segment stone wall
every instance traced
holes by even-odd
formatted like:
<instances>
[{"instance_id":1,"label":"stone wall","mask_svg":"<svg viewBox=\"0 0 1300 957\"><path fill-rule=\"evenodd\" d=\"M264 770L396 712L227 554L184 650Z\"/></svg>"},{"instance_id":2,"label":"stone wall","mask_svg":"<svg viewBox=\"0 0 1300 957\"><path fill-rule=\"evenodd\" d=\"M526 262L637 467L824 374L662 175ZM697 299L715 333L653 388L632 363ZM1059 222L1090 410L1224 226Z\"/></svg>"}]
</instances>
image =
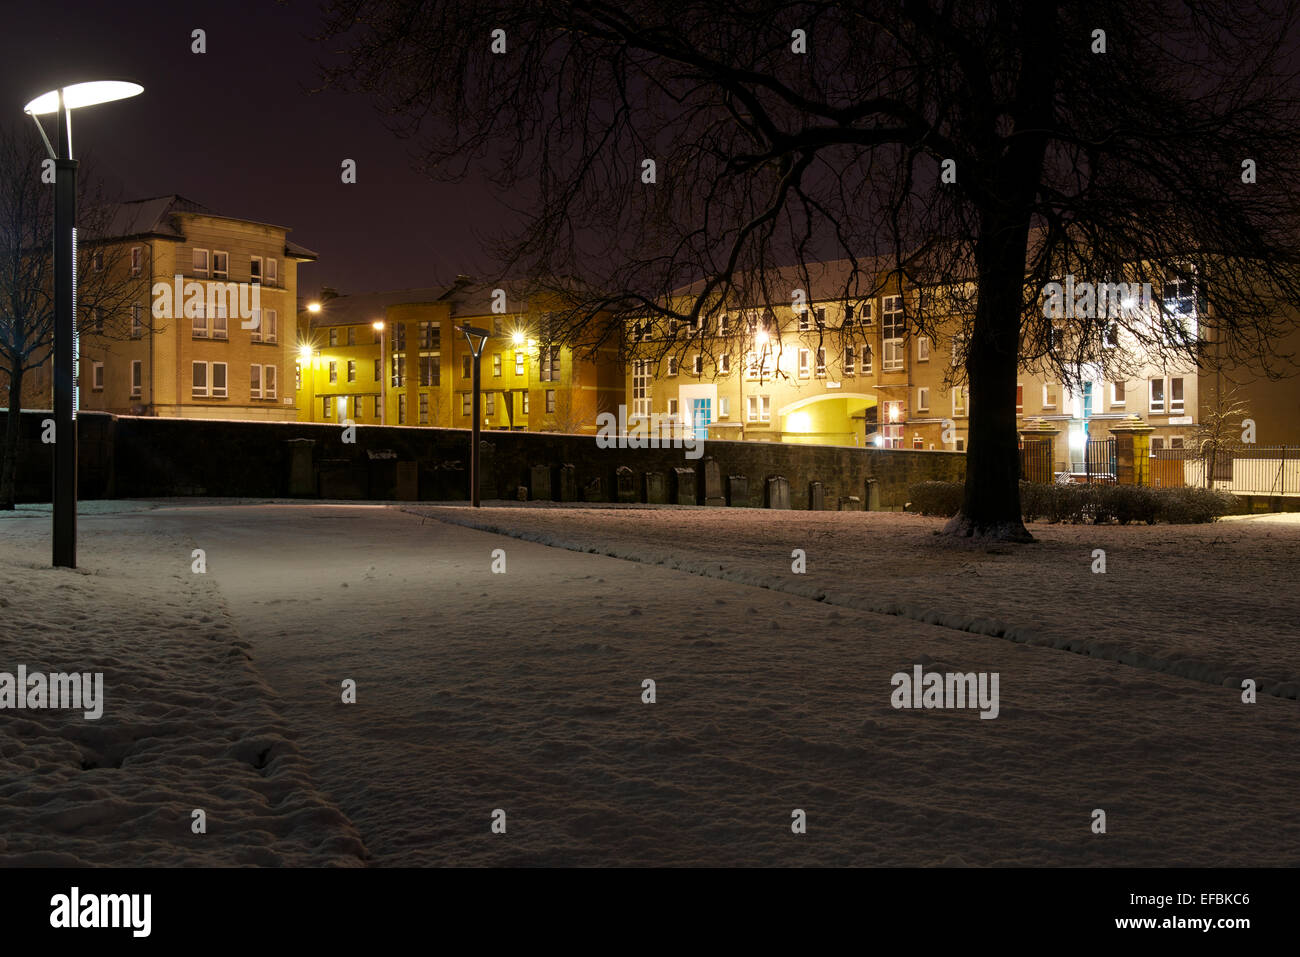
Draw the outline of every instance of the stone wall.
<instances>
[{"instance_id":1,"label":"stone wall","mask_svg":"<svg viewBox=\"0 0 1300 957\"><path fill-rule=\"evenodd\" d=\"M467 499L469 430L368 426L355 426L355 443L345 443L343 427L329 424L248 422L113 416L100 413L79 414L79 491L83 498L181 496L305 497L448 500ZM962 481L966 456L946 451L864 449L757 442L711 441L703 444L703 458L689 459L681 448L602 449L594 436L494 431L482 433L481 491L482 497L516 499L522 486L531 499L620 501L620 469L624 501L646 501L647 490L666 501L727 501L736 506L763 507L787 498L776 476L787 480L789 507L807 509L811 482L821 483L820 497L826 509L840 508L841 499L858 498L861 507L900 508L906 500L908 485L925 480ZM25 452L20 460L19 488L21 501L49 501L51 456L40 442L41 421L50 413L24 412ZM729 476L744 476L745 482L729 482Z\"/></svg>"}]
</instances>

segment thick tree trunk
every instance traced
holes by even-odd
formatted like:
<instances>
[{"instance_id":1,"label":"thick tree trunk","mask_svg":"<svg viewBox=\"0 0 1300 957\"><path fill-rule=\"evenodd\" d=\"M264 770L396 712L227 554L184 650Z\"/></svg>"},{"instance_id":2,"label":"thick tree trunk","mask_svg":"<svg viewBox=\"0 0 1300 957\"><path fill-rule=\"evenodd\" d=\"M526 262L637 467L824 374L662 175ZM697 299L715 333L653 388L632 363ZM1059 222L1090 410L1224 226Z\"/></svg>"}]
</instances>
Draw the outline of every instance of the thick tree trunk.
<instances>
[{"instance_id":1,"label":"thick tree trunk","mask_svg":"<svg viewBox=\"0 0 1300 957\"><path fill-rule=\"evenodd\" d=\"M959 536L1023 542L1033 541L1023 522L1020 503L1018 437L1015 411L1027 227L1027 220L1021 228L986 228L976 254L979 282L979 296L967 363L970 391L965 487L961 511L948 523L945 532Z\"/></svg>"},{"instance_id":2,"label":"thick tree trunk","mask_svg":"<svg viewBox=\"0 0 1300 957\"><path fill-rule=\"evenodd\" d=\"M10 369L6 423L3 439L3 446L0 450L0 510L11 510L15 509L16 489L16 469L21 437L21 400L23 373L20 361Z\"/></svg>"}]
</instances>

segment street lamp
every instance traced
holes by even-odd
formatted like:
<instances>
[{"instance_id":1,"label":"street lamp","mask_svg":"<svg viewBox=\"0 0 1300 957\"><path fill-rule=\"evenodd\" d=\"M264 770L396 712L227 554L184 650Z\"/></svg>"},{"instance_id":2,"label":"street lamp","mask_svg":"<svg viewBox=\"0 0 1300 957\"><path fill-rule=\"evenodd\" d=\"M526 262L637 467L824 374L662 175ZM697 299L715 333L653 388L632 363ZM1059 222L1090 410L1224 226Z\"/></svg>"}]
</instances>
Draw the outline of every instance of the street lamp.
<instances>
[{"instance_id":1,"label":"street lamp","mask_svg":"<svg viewBox=\"0 0 1300 957\"><path fill-rule=\"evenodd\" d=\"M473 356L472 373L473 407L470 465L471 503L474 508L480 507L479 468L479 451L481 420L480 381L480 358L487 340L492 335L489 331L471 326L467 323L459 328L465 336Z\"/></svg>"},{"instance_id":2,"label":"street lamp","mask_svg":"<svg viewBox=\"0 0 1300 957\"><path fill-rule=\"evenodd\" d=\"M384 339L385 323L381 320L375 320L371 326L380 334L381 358L380 372L381 400L381 426L386 424L386 400L387 378L389 373L387 357L384 352Z\"/></svg>"},{"instance_id":3,"label":"street lamp","mask_svg":"<svg viewBox=\"0 0 1300 957\"><path fill-rule=\"evenodd\" d=\"M31 115L56 166L53 252L55 312L54 335L54 419L55 423L53 505L53 566L76 568L77 442L76 409L77 350L76 307L76 186L77 162L72 155L70 110L134 96L144 91L139 84L121 81L93 81L61 87L35 98L23 110ZM56 113L58 149L51 144L39 116Z\"/></svg>"}]
</instances>

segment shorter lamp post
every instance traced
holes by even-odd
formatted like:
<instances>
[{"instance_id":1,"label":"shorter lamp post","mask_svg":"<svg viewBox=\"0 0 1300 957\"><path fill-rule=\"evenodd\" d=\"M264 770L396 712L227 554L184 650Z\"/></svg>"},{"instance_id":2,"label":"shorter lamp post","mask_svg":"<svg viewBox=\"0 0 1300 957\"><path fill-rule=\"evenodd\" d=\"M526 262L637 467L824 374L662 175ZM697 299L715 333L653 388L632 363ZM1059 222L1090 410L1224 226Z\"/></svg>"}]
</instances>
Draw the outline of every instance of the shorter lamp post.
<instances>
[{"instance_id":1,"label":"shorter lamp post","mask_svg":"<svg viewBox=\"0 0 1300 957\"><path fill-rule=\"evenodd\" d=\"M379 333L381 352L380 378L381 394L380 412L381 426L386 424L386 401L387 383L389 371L389 363L385 351L385 324L383 320L375 320L371 326Z\"/></svg>"},{"instance_id":2,"label":"shorter lamp post","mask_svg":"<svg viewBox=\"0 0 1300 957\"><path fill-rule=\"evenodd\" d=\"M489 331L471 326L467 323L459 328L466 338L473 358L472 365L472 383L473 401L470 467L471 501L472 507L480 508L479 467L479 452L481 421L480 380L480 358L487 340L492 336Z\"/></svg>"}]
</instances>

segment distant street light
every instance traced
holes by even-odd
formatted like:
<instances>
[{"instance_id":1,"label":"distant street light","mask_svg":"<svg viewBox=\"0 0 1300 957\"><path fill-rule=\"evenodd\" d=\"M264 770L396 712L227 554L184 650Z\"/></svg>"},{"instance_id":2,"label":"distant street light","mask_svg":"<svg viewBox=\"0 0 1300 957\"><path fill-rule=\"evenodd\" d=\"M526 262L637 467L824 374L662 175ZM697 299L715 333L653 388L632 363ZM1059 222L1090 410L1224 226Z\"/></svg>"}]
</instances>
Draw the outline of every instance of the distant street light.
<instances>
[{"instance_id":1,"label":"distant street light","mask_svg":"<svg viewBox=\"0 0 1300 957\"><path fill-rule=\"evenodd\" d=\"M389 364L384 352L385 336L385 323L381 320L375 320L371 325L380 335L381 357L380 372L381 400L381 425L386 425L386 396L388 369Z\"/></svg>"},{"instance_id":2,"label":"distant street light","mask_svg":"<svg viewBox=\"0 0 1300 957\"><path fill-rule=\"evenodd\" d=\"M466 338L473 356L472 373L473 409L470 466L471 503L474 508L480 507L479 468L479 451L481 420L480 381L480 357L487 340L492 336L489 331L471 326L467 323L459 328Z\"/></svg>"},{"instance_id":3,"label":"distant street light","mask_svg":"<svg viewBox=\"0 0 1300 957\"><path fill-rule=\"evenodd\" d=\"M122 81L94 81L65 86L41 95L27 104L23 111L31 115L55 164L55 196L53 248L55 312L54 335L54 413L55 429L52 506L53 514L53 566L76 568L77 446L76 404L77 354L76 301L76 182L78 165L72 155L70 110L134 96L144 91L141 85ZM57 150L51 143L38 116L56 113Z\"/></svg>"},{"instance_id":4,"label":"distant street light","mask_svg":"<svg viewBox=\"0 0 1300 957\"><path fill-rule=\"evenodd\" d=\"M317 314L321 312L321 304L318 302L311 302L307 304L307 311L312 314Z\"/></svg>"}]
</instances>

